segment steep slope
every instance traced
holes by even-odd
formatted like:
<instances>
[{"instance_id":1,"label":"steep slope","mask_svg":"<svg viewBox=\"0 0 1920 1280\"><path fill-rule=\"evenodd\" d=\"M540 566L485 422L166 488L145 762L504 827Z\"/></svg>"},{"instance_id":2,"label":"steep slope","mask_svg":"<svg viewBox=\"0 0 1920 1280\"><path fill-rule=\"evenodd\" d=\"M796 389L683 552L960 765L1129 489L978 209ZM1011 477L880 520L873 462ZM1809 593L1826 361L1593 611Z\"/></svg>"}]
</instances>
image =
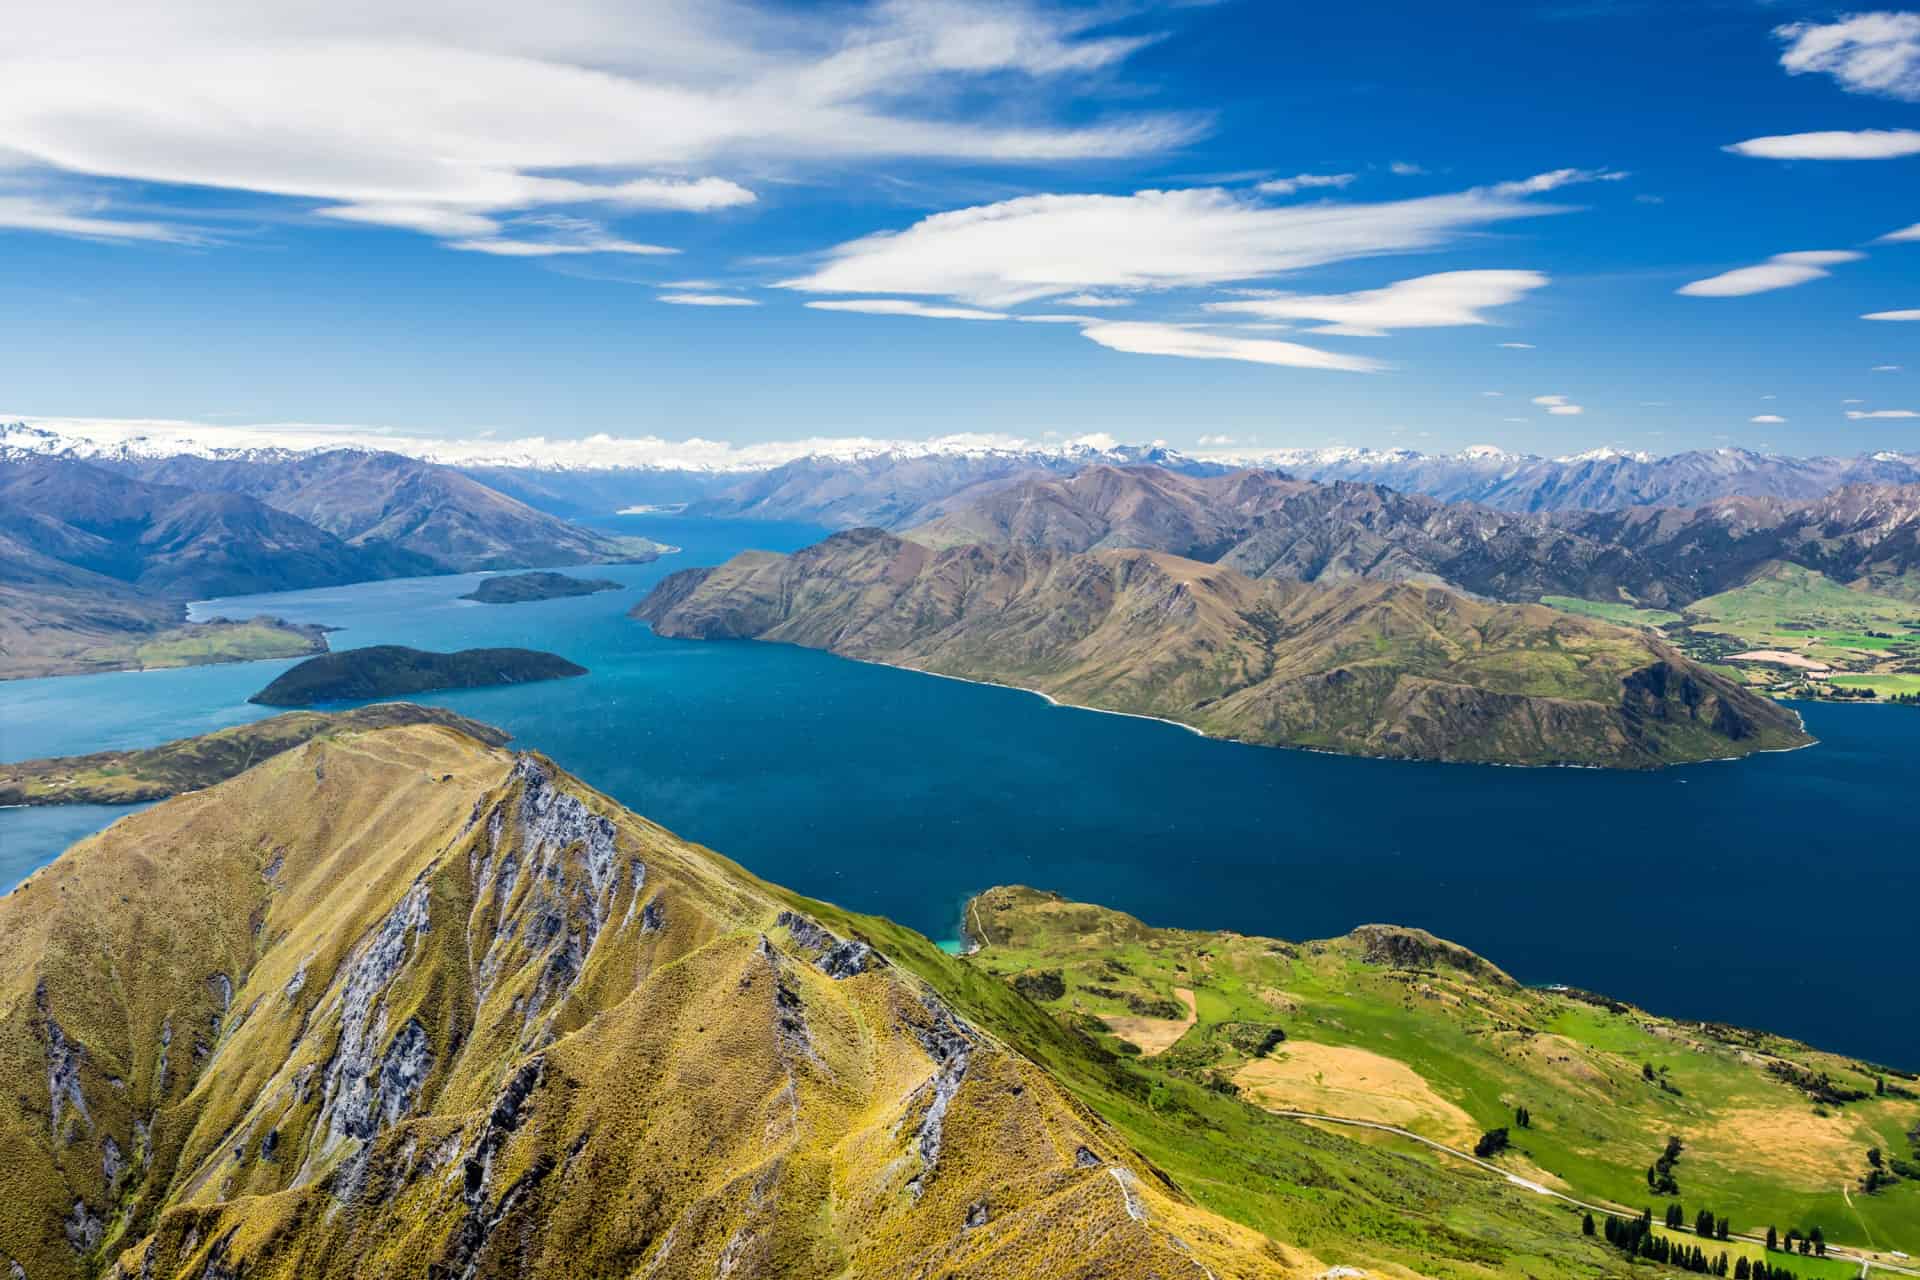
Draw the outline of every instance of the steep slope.
<instances>
[{"instance_id":1,"label":"steep slope","mask_svg":"<svg viewBox=\"0 0 1920 1280\"><path fill-rule=\"evenodd\" d=\"M837 937L738 867L632 815L533 756L511 756L444 727L418 726L309 742L217 787L170 801L82 843L0 904L0 1254L32 1280L111 1273L125 1277L674 1276L1306 1276L1324 1265L1198 1207L1041 1069L859 939Z\"/></svg>"},{"instance_id":2,"label":"steep slope","mask_svg":"<svg viewBox=\"0 0 1920 1280\"><path fill-rule=\"evenodd\" d=\"M663 635L696 638L741 637L800 644L849 656L1040 690L1068 702L1177 720L1212 734L1250 742L1399 757L1513 763L1588 763L1632 767L1729 756L1809 742L1793 714L1694 664L1648 635L1534 606L1490 606L1435 588L1365 581L1329 586L1252 579L1230 569L1151 552L1105 551L1076 555L1024 547L958 546L939 551L871 529L844 533L788 557L749 552L718 568L672 574L633 612Z\"/></svg>"},{"instance_id":3,"label":"steep slope","mask_svg":"<svg viewBox=\"0 0 1920 1280\"><path fill-rule=\"evenodd\" d=\"M1651 605L1697 594L1685 580L1672 580L1660 567L1581 532L1558 527L1541 516L1519 516L1348 482L1321 485L1270 472L1244 471L1222 476L1185 476L1150 467L1090 467L1068 478L1029 477L1016 483L967 491L936 507L938 514L907 535L936 547L972 543L1029 545L1067 551L1133 546L1228 565L1254 577L1323 581L1366 578L1388 581L1442 582L1486 597L1534 601L1546 593L1611 598L1622 592Z\"/></svg>"},{"instance_id":4,"label":"steep slope","mask_svg":"<svg viewBox=\"0 0 1920 1280\"><path fill-rule=\"evenodd\" d=\"M1562 517L1560 522L1583 537L1607 542L1631 554L1659 564L1675 577L1693 584L1698 595L1710 595L1742 585L1769 562L1785 561L1882 594L1920 601L1920 483L1901 486L1853 485L1808 502L1766 498L1728 498L1691 510L1644 510Z\"/></svg>"},{"instance_id":5,"label":"steep slope","mask_svg":"<svg viewBox=\"0 0 1920 1280\"><path fill-rule=\"evenodd\" d=\"M496 491L454 469L395 454L356 450L336 450L255 460L198 458L130 459L116 464L148 477L194 488L244 494L309 522L358 547L390 547L421 558L445 573L653 559L661 549L646 539L616 537L562 520Z\"/></svg>"}]
</instances>

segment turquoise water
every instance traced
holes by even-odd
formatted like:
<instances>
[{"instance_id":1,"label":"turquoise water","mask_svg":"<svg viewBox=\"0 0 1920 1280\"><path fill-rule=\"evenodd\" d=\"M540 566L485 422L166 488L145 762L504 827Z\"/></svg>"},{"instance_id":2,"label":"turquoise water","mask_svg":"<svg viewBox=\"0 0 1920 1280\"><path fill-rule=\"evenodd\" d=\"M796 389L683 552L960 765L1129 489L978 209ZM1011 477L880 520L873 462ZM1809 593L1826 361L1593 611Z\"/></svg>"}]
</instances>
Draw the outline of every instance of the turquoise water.
<instances>
[{"instance_id":1,"label":"turquoise water","mask_svg":"<svg viewBox=\"0 0 1920 1280\"><path fill-rule=\"evenodd\" d=\"M657 564L592 570L630 584L624 592L506 607L458 601L474 576L410 580L220 602L217 612L267 611L341 626L337 648L392 641L442 649L489 643L551 649L592 669L584 679L423 697L501 726L639 811L785 885L951 939L964 897L993 883L1028 883L1129 910L1154 923L1236 929L1299 939L1335 935L1367 921L1417 925L1475 948L1524 981L1589 986L1666 1013L1767 1027L1910 1068L1920 1066L1920 1004L1909 951L1920 886L1920 712L1820 704L1803 708L1822 745L1805 751L1643 774L1390 763L1236 746L1154 722L1053 707L1028 694L911 674L776 645L662 640L623 615L648 583L677 567L713 562L744 546L790 550L818 536L810 527L642 516L618 524L688 549ZM265 714L243 701L288 663L0 684L0 759L152 743ZM57 820L17 809L0 813L0 883L49 858L100 815Z\"/></svg>"}]
</instances>

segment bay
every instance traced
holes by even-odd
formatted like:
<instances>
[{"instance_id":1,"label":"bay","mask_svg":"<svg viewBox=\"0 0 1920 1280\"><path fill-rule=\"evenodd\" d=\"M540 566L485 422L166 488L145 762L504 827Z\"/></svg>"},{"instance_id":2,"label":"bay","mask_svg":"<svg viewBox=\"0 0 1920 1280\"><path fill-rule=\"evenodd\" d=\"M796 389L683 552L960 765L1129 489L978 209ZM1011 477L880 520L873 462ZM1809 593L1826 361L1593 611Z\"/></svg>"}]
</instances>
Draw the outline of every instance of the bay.
<instances>
[{"instance_id":1,"label":"bay","mask_svg":"<svg viewBox=\"0 0 1920 1280\"><path fill-rule=\"evenodd\" d=\"M717 562L745 546L788 551L820 536L811 526L645 516L601 522L684 547L656 564L591 569L626 584L621 592L504 607L459 601L478 575L404 580L208 603L199 615L265 613L341 626L335 648L394 642L434 649L514 644L554 651L591 669L583 679L421 697L502 727L626 805L784 885L951 940L966 895L996 883L1027 883L1132 912L1154 923L1308 939L1375 922L1419 926L1473 948L1525 982L1577 984L1670 1014L1767 1028L1909 1069L1920 1066L1920 996L1910 955L1913 911L1920 896L1920 714L1899 707L1803 706L1819 745L1807 750L1649 773L1477 767L1363 760L1213 742L1167 724L1058 707L1030 694L898 671L777 645L663 640L623 615L649 585L674 569ZM278 662L0 684L0 759L150 744L270 713L244 701L290 663ZM114 811L58 820L18 809L0 813L0 889Z\"/></svg>"}]
</instances>

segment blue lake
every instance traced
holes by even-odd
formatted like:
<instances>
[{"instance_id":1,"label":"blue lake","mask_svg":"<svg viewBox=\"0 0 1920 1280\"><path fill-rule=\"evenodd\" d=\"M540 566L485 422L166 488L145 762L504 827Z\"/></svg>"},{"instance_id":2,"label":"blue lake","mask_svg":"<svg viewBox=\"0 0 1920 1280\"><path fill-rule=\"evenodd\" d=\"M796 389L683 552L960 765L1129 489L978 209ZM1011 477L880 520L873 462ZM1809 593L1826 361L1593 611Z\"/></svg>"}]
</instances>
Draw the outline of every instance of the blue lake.
<instances>
[{"instance_id":1,"label":"blue lake","mask_svg":"<svg viewBox=\"0 0 1920 1280\"><path fill-rule=\"evenodd\" d=\"M795 889L952 938L965 896L995 883L1026 883L1121 908L1158 924L1231 929L1298 939L1336 935L1367 921L1417 925L1476 949L1524 981L1587 986L1668 1014L1760 1026L1904 1067L1920 1067L1920 993L1910 952L1920 873L1920 712L1818 704L1802 708L1821 745L1804 751L1643 774L1391 763L1237 746L1150 721L1052 707L1032 695L844 661L818 652L750 643L664 641L624 615L646 586L677 567L713 563L742 548L793 549L819 536L809 526L637 517L605 522L686 548L654 565L593 569L629 590L511 607L458 601L477 576L405 580L219 602L201 613L269 613L341 626L336 648L391 642L441 649L487 644L549 648L592 669L584 679L422 697L501 726L634 809ZM289 662L0 683L0 759L154 743L269 714L244 702ZM0 811L0 891L119 811Z\"/></svg>"}]
</instances>

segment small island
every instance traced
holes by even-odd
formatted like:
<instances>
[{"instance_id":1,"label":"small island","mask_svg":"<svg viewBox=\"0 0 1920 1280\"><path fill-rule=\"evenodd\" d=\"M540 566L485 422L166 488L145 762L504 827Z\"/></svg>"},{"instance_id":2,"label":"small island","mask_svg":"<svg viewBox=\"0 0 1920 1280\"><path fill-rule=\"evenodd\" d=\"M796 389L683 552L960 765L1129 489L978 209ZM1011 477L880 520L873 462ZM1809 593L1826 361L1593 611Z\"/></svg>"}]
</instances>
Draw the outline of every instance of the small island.
<instances>
[{"instance_id":1,"label":"small island","mask_svg":"<svg viewBox=\"0 0 1920 1280\"><path fill-rule=\"evenodd\" d=\"M582 579L548 570L487 577L473 591L458 598L490 604L508 604L587 595L604 591L621 589L622 583L605 579Z\"/></svg>"},{"instance_id":2,"label":"small island","mask_svg":"<svg viewBox=\"0 0 1920 1280\"><path fill-rule=\"evenodd\" d=\"M585 675L588 670L554 654L519 648L480 648L440 654L391 644L327 653L294 666L248 700L259 705L286 707L376 699L438 690L498 686Z\"/></svg>"}]
</instances>

